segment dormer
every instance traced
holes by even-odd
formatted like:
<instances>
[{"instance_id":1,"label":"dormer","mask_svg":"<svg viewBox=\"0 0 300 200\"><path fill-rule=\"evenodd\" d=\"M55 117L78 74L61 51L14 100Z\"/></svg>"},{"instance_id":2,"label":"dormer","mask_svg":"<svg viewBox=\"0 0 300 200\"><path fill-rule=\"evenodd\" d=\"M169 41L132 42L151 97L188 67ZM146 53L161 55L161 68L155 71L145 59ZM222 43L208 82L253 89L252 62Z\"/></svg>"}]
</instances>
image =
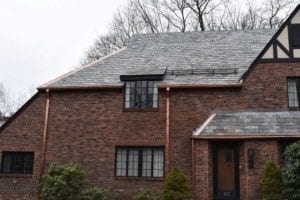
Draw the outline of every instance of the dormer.
<instances>
[{"instance_id":1,"label":"dormer","mask_svg":"<svg viewBox=\"0 0 300 200\"><path fill-rule=\"evenodd\" d=\"M133 72L126 74L120 75L120 80L125 82L125 86L124 108L127 109L154 109L158 108L158 82L164 79L163 78L165 73L165 69L146 71L140 73L138 72Z\"/></svg>"}]
</instances>

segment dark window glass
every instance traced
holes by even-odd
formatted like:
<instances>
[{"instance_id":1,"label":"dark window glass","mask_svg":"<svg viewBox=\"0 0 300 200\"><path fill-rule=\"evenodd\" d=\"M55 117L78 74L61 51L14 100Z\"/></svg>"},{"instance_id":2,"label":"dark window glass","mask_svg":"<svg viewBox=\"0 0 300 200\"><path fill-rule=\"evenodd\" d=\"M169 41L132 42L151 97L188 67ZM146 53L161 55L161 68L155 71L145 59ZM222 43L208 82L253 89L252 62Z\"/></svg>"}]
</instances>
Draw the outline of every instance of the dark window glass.
<instances>
[{"instance_id":1,"label":"dark window glass","mask_svg":"<svg viewBox=\"0 0 300 200\"><path fill-rule=\"evenodd\" d=\"M125 108L157 108L158 106L158 93L157 82L153 81L127 81L125 84Z\"/></svg>"},{"instance_id":2,"label":"dark window glass","mask_svg":"<svg viewBox=\"0 0 300 200\"><path fill-rule=\"evenodd\" d=\"M294 108L299 108L300 91L300 78L289 78L288 81L288 95L289 107Z\"/></svg>"},{"instance_id":3,"label":"dark window glass","mask_svg":"<svg viewBox=\"0 0 300 200\"><path fill-rule=\"evenodd\" d=\"M117 147L116 152L116 176L147 177L163 177L164 171L164 148L160 147Z\"/></svg>"},{"instance_id":4,"label":"dark window glass","mask_svg":"<svg viewBox=\"0 0 300 200\"><path fill-rule=\"evenodd\" d=\"M32 152L3 152L2 154L2 158L1 173L8 174L32 174L33 170L33 165L34 153Z\"/></svg>"},{"instance_id":5,"label":"dark window glass","mask_svg":"<svg viewBox=\"0 0 300 200\"><path fill-rule=\"evenodd\" d=\"M300 48L300 25L298 24L293 24L295 25L291 25L291 30L292 42L292 46L295 48Z\"/></svg>"}]
</instances>

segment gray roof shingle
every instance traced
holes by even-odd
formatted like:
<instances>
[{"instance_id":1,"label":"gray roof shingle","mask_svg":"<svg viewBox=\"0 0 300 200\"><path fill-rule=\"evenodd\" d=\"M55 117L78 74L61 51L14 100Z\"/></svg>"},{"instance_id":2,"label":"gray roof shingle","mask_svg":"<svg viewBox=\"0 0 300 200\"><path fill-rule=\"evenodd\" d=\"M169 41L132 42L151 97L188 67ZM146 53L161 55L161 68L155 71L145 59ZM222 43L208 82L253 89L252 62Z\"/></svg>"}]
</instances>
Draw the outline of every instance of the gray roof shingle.
<instances>
[{"instance_id":1,"label":"gray roof shingle","mask_svg":"<svg viewBox=\"0 0 300 200\"><path fill-rule=\"evenodd\" d=\"M196 32L174 33L147 34L135 35L126 49L120 52L87 67L81 69L62 78L43 86L44 87L74 87L81 86L85 87L94 86L123 85L120 79L120 75L129 75L165 72L166 69L170 70L201 70L236 69L236 73L220 74L203 73L193 74L173 75L169 73L165 75L162 84L226 84L237 83L241 77L246 71L257 56L274 34L276 30L248 30L246 31L218 31Z\"/></svg>"},{"instance_id":2,"label":"gray roof shingle","mask_svg":"<svg viewBox=\"0 0 300 200\"><path fill-rule=\"evenodd\" d=\"M296 135L300 137L300 111L283 111L281 112L244 112L220 113L216 113L212 120L207 124L202 125L199 129L194 132L193 136L221 136L244 135L252 135L257 136L261 135L266 136L294 136Z\"/></svg>"}]
</instances>

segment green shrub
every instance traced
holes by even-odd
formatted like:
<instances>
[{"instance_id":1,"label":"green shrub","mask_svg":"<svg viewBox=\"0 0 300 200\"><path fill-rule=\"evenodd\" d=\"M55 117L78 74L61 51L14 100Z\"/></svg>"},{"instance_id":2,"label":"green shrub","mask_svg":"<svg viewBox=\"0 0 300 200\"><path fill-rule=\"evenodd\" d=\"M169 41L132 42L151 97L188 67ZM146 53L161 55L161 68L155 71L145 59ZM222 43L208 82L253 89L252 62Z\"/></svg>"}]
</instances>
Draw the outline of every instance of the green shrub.
<instances>
[{"instance_id":1,"label":"green shrub","mask_svg":"<svg viewBox=\"0 0 300 200\"><path fill-rule=\"evenodd\" d=\"M82 192L80 200L107 200L108 198L107 199L107 194L105 190L101 188L93 187L95 188L88 189Z\"/></svg>"},{"instance_id":2,"label":"green shrub","mask_svg":"<svg viewBox=\"0 0 300 200\"><path fill-rule=\"evenodd\" d=\"M282 190L283 192L282 183L282 174L280 168L276 165L274 161L267 161L265 167L264 172L261 183L261 190L263 199L268 200L277 200L282 199Z\"/></svg>"},{"instance_id":3,"label":"green shrub","mask_svg":"<svg viewBox=\"0 0 300 200\"><path fill-rule=\"evenodd\" d=\"M299 200L300 198L300 141L298 141L288 146L284 153L286 164L285 162L285 166L283 170L283 178L284 194L285 198L289 199L290 200Z\"/></svg>"},{"instance_id":4,"label":"green shrub","mask_svg":"<svg viewBox=\"0 0 300 200\"><path fill-rule=\"evenodd\" d=\"M163 200L183 200L192 199L193 197L191 190L187 182L185 175L177 168L173 168L167 176L165 180L165 181L162 194Z\"/></svg>"},{"instance_id":5,"label":"green shrub","mask_svg":"<svg viewBox=\"0 0 300 200\"><path fill-rule=\"evenodd\" d=\"M161 197L157 194L149 190L144 189L140 189L134 196L133 199L136 200L159 200L160 198Z\"/></svg>"},{"instance_id":6,"label":"green shrub","mask_svg":"<svg viewBox=\"0 0 300 200\"><path fill-rule=\"evenodd\" d=\"M75 200L79 198L81 192L83 177L84 179L84 173L82 169L77 165L71 164L65 166L54 164L52 164L48 169L42 179L42 196L44 200Z\"/></svg>"}]
</instances>

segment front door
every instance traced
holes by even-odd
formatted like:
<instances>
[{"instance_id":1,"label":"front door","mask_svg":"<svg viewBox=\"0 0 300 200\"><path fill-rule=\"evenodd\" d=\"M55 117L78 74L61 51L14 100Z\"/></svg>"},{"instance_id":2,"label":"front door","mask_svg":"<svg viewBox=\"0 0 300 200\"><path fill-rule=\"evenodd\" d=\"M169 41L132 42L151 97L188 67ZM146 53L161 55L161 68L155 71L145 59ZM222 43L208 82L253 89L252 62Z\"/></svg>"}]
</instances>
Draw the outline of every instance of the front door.
<instances>
[{"instance_id":1,"label":"front door","mask_svg":"<svg viewBox=\"0 0 300 200\"><path fill-rule=\"evenodd\" d=\"M214 177L214 200L239 200L239 171L238 164L239 166L238 155L238 150L237 146L232 143L225 144L223 143L214 143L214 154L213 152L214 159L214 169L213 173Z\"/></svg>"}]
</instances>

